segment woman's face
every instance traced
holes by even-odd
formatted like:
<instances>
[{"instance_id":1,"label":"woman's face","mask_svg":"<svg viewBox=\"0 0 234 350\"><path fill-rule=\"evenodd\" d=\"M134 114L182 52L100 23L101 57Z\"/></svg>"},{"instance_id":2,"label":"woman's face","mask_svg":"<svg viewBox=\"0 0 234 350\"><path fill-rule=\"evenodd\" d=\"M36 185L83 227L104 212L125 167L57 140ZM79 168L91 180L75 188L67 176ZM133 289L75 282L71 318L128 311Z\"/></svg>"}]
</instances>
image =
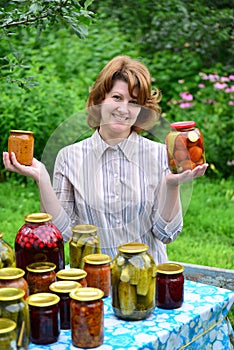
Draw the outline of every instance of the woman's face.
<instances>
[{"instance_id":1,"label":"woman's face","mask_svg":"<svg viewBox=\"0 0 234 350\"><path fill-rule=\"evenodd\" d=\"M104 139L107 140L111 138L126 138L130 134L132 125L136 122L136 120L141 108L137 103L137 97L139 89L137 88L134 89L133 94L134 98L130 96L128 89L128 84L121 80L116 80L113 87L110 92L106 94L105 98L102 103L101 108L101 119L99 132Z\"/></svg>"}]
</instances>

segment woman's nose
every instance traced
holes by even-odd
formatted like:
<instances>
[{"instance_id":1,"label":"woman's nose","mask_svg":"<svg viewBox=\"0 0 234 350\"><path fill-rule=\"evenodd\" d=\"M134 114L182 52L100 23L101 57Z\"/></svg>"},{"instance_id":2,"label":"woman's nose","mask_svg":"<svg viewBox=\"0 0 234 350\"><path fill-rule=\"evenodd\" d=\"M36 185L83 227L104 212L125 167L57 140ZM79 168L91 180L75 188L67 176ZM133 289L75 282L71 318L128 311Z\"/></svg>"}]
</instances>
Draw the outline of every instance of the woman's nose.
<instances>
[{"instance_id":1,"label":"woman's nose","mask_svg":"<svg viewBox=\"0 0 234 350\"><path fill-rule=\"evenodd\" d=\"M128 107L128 102L127 101L125 102L126 101L121 101L119 104L118 108L120 112L121 111L123 113L124 113L128 112L129 108Z\"/></svg>"}]
</instances>

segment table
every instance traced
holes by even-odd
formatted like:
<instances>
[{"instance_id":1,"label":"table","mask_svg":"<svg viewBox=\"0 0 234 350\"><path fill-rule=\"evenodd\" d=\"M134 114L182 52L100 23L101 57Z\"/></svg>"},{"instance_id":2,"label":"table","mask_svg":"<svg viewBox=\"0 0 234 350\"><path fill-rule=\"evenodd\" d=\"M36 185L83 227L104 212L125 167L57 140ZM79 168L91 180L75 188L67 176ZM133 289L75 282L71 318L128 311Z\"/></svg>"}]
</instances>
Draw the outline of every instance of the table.
<instances>
[{"instance_id":1,"label":"table","mask_svg":"<svg viewBox=\"0 0 234 350\"><path fill-rule=\"evenodd\" d=\"M94 349L107 350L176 350L180 349L193 350L229 350L233 349L230 340L230 334L234 335L231 325L226 317L234 302L234 291L229 290L187 280L185 281L184 300L182 307L174 310L168 310L160 309L156 307L154 311L147 319L140 321L127 321L121 320L114 316L111 305L111 298L109 297L104 299L104 312L105 316L104 325L104 344ZM50 345L41 346L30 343L29 350L75 350L79 348L73 346L71 342L71 334L70 330L61 330L58 342Z\"/></svg>"}]
</instances>

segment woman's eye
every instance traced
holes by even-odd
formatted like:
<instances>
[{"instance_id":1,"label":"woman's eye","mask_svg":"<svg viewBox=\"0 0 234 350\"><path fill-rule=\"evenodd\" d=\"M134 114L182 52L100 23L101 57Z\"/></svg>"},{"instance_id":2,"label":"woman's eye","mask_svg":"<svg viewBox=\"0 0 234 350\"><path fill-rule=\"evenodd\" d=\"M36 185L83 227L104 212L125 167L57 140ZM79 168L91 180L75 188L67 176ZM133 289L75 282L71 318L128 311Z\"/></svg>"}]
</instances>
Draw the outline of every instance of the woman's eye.
<instances>
[{"instance_id":1,"label":"woman's eye","mask_svg":"<svg viewBox=\"0 0 234 350\"><path fill-rule=\"evenodd\" d=\"M133 100L129 101L129 103L133 104L137 104L137 100Z\"/></svg>"},{"instance_id":2,"label":"woman's eye","mask_svg":"<svg viewBox=\"0 0 234 350\"><path fill-rule=\"evenodd\" d=\"M122 98L118 95L113 95L112 97L114 100L118 101Z\"/></svg>"}]
</instances>

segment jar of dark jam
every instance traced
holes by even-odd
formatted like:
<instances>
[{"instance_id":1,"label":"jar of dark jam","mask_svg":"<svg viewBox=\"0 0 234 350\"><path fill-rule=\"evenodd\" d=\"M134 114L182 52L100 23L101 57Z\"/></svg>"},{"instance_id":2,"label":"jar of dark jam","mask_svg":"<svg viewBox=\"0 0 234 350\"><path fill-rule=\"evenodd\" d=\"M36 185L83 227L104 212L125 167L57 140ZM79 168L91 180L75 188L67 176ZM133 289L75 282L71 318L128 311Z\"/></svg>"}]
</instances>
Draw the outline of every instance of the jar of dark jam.
<instances>
[{"instance_id":1,"label":"jar of dark jam","mask_svg":"<svg viewBox=\"0 0 234 350\"><path fill-rule=\"evenodd\" d=\"M19 268L13 267L6 267L8 268L4 268L0 269L0 288L9 287L17 288L21 288L25 293L24 298L25 300L28 296L29 292L28 288L28 284L25 278L24 279L25 271Z\"/></svg>"},{"instance_id":2,"label":"jar of dark jam","mask_svg":"<svg viewBox=\"0 0 234 350\"><path fill-rule=\"evenodd\" d=\"M87 273L87 277L86 278L88 287L92 287L101 289L104 293L104 297L106 297L110 295L111 283L111 274L110 269L111 257L105 254L91 254L84 257L84 269Z\"/></svg>"},{"instance_id":3,"label":"jar of dark jam","mask_svg":"<svg viewBox=\"0 0 234 350\"><path fill-rule=\"evenodd\" d=\"M72 281L56 281L50 285L50 291L54 293L60 297L59 307L60 311L60 329L70 329L70 298L69 293L73 290L79 288L81 288L81 286L78 282Z\"/></svg>"},{"instance_id":4,"label":"jar of dark jam","mask_svg":"<svg viewBox=\"0 0 234 350\"><path fill-rule=\"evenodd\" d=\"M10 135L8 139L8 151L10 156L12 151L13 152L14 152L16 156L17 161L22 164L25 165L31 165L32 163L34 151L34 138L33 134L35 134L31 131L19 130L10 130Z\"/></svg>"},{"instance_id":5,"label":"jar of dark jam","mask_svg":"<svg viewBox=\"0 0 234 350\"><path fill-rule=\"evenodd\" d=\"M16 266L16 262L15 253L13 249L10 245L10 244L6 242L3 238L4 233L2 232L0 232L0 268L10 267L14 267Z\"/></svg>"},{"instance_id":6,"label":"jar of dark jam","mask_svg":"<svg viewBox=\"0 0 234 350\"><path fill-rule=\"evenodd\" d=\"M96 288L85 287L78 289L74 290L70 293L71 303L70 305L71 309L71 328L72 344L77 347L84 348L94 348L99 346L103 343L104 337L104 304L102 299L104 292Z\"/></svg>"},{"instance_id":7,"label":"jar of dark jam","mask_svg":"<svg viewBox=\"0 0 234 350\"><path fill-rule=\"evenodd\" d=\"M49 288L50 284L56 281L56 271L55 273L56 266L54 263L48 262L36 262L38 263L33 263L28 265L26 268L28 272L27 273L27 279L29 290L29 294L33 294L41 292L50 292Z\"/></svg>"},{"instance_id":8,"label":"jar of dark jam","mask_svg":"<svg viewBox=\"0 0 234 350\"><path fill-rule=\"evenodd\" d=\"M156 306L160 308L167 309L175 309L181 307L184 297L184 274L183 276L184 267L179 264L173 263L165 263L157 265L156 282Z\"/></svg>"},{"instance_id":9,"label":"jar of dark jam","mask_svg":"<svg viewBox=\"0 0 234 350\"><path fill-rule=\"evenodd\" d=\"M192 121L184 121L182 122L175 122L170 125L171 130L166 136L166 142L167 150L169 165L170 170L174 173L180 173L186 170L193 170L196 166L204 164L206 161L205 157L204 144L204 138L202 133L196 126L196 122Z\"/></svg>"},{"instance_id":10,"label":"jar of dark jam","mask_svg":"<svg viewBox=\"0 0 234 350\"><path fill-rule=\"evenodd\" d=\"M148 247L146 244L135 242L124 244L118 247L119 252L113 261L111 269L112 297L112 307L116 316L122 319L131 320L140 320L149 316L155 307L155 288L156 266L154 260L148 252Z\"/></svg>"},{"instance_id":11,"label":"jar of dark jam","mask_svg":"<svg viewBox=\"0 0 234 350\"><path fill-rule=\"evenodd\" d=\"M17 349L16 342L16 322L12 321L11 319L5 318L0 318L0 349L3 350L15 350Z\"/></svg>"},{"instance_id":12,"label":"jar of dark jam","mask_svg":"<svg viewBox=\"0 0 234 350\"><path fill-rule=\"evenodd\" d=\"M63 269L59 271L56 273L56 277L58 281L62 280L67 281L75 281L79 283L83 287L87 287L87 279L86 281L87 272L82 269L74 268L66 268L68 269Z\"/></svg>"},{"instance_id":13,"label":"jar of dark jam","mask_svg":"<svg viewBox=\"0 0 234 350\"><path fill-rule=\"evenodd\" d=\"M19 288L5 288L0 288L0 318L8 318L15 322L17 326L16 327L16 331L17 337L16 341L17 345L17 349L28 349L30 341L30 330L29 311L27 302L24 299L25 292Z\"/></svg>"},{"instance_id":14,"label":"jar of dark jam","mask_svg":"<svg viewBox=\"0 0 234 350\"><path fill-rule=\"evenodd\" d=\"M73 233L71 238L69 242L70 264L70 268L79 268L83 269L84 265L83 258L87 255L97 253L101 253L100 244L100 239L97 232L98 230L97 226L88 224L82 224L71 227Z\"/></svg>"},{"instance_id":15,"label":"jar of dark jam","mask_svg":"<svg viewBox=\"0 0 234 350\"><path fill-rule=\"evenodd\" d=\"M29 306L29 310L31 329L31 339L32 343L38 344L45 345L57 342L60 333L59 320L59 304L60 298L56 295L52 293L39 293L28 296L27 301Z\"/></svg>"},{"instance_id":16,"label":"jar of dark jam","mask_svg":"<svg viewBox=\"0 0 234 350\"><path fill-rule=\"evenodd\" d=\"M62 234L52 222L52 216L46 213L34 213L24 216L25 224L21 227L16 236L15 241L16 266L23 269L26 273L26 266L32 263L37 262L48 261L54 263L56 266L56 271L65 268L64 255L64 243Z\"/></svg>"}]
</instances>

